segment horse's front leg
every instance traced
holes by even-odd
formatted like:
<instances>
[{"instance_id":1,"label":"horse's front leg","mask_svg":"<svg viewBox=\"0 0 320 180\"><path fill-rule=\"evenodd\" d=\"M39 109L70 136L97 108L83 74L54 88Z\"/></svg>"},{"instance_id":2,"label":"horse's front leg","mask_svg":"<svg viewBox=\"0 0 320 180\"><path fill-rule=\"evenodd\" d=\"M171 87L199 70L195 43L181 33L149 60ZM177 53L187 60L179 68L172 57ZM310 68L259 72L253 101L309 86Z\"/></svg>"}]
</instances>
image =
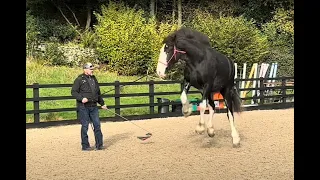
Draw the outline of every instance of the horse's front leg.
<instances>
[{"instance_id":1,"label":"horse's front leg","mask_svg":"<svg viewBox=\"0 0 320 180\"><path fill-rule=\"evenodd\" d=\"M186 84L182 92L180 97L182 105L182 111L184 116L187 117L192 113L192 107L189 102L187 98L187 94L190 88L190 83L186 83Z\"/></svg>"},{"instance_id":2,"label":"horse's front leg","mask_svg":"<svg viewBox=\"0 0 320 180\"><path fill-rule=\"evenodd\" d=\"M203 99L201 103L199 104L200 110L200 119L199 123L196 127L196 133L201 134L205 131L205 112L207 105L207 99Z\"/></svg>"}]
</instances>

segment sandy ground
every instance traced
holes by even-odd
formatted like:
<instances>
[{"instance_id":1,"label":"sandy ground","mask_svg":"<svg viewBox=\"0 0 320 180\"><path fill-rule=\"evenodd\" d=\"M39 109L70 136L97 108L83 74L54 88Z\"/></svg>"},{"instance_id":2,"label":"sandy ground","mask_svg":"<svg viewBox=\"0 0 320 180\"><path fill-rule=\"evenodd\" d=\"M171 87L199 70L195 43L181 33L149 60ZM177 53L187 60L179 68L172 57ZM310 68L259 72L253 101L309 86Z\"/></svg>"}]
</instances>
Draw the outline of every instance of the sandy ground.
<instances>
[{"instance_id":1,"label":"sandy ground","mask_svg":"<svg viewBox=\"0 0 320 180\"><path fill-rule=\"evenodd\" d=\"M171 180L175 179L192 180L196 179L235 180L242 180L246 179L255 180L294 180L294 109L284 110L254 111L243 112L242 117L235 122L241 138L241 146L237 148L232 148L232 143L230 127L226 114L214 114L214 125L216 134L212 139L205 134L201 135L195 134L195 127L199 120L198 116L145 120L133 122L154 134L150 139L144 142L136 137L147 133L129 122L102 122L102 131L104 135L104 142L107 149L100 151L83 152L80 148L80 125L73 125L47 128L43 129L26 129L26 167L27 179L47 180L54 180L58 179L65 180L72 179L76 180L89 179L109 180L116 179L146 179L151 180L158 179ZM90 127L89 132L90 144L94 146L94 136Z\"/></svg>"}]
</instances>

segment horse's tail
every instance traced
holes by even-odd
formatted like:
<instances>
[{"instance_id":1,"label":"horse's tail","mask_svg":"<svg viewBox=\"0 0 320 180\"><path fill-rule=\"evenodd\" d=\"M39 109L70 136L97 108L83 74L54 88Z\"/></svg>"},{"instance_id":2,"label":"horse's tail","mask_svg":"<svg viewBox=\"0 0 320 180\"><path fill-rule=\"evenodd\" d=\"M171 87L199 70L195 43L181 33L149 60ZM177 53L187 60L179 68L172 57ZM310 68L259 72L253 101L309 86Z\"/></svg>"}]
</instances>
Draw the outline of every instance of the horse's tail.
<instances>
[{"instance_id":1,"label":"horse's tail","mask_svg":"<svg viewBox=\"0 0 320 180\"><path fill-rule=\"evenodd\" d=\"M243 111L242 106L242 102L240 96L236 87L237 86L233 86L231 89L230 94L231 94L231 98L233 109L234 112L241 113Z\"/></svg>"},{"instance_id":2,"label":"horse's tail","mask_svg":"<svg viewBox=\"0 0 320 180\"><path fill-rule=\"evenodd\" d=\"M231 65L230 69L231 69L229 76L230 80L230 84L228 85L231 85L230 94L232 103L233 111L234 112L241 113L243 111L242 106L242 101L238 92L238 89L236 87L236 83L234 82L235 72L235 66L233 62L229 58L229 65Z\"/></svg>"}]
</instances>

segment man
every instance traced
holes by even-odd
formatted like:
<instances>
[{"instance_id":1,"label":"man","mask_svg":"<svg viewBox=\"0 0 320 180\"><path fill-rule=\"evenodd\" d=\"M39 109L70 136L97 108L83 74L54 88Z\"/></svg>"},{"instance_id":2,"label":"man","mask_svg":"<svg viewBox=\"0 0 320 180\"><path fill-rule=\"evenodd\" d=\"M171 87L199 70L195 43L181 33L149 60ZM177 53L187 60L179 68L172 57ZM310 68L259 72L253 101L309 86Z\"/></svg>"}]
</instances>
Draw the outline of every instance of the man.
<instances>
[{"instance_id":1,"label":"man","mask_svg":"<svg viewBox=\"0 0 320 180\"><path fill-rule=\"evenodd\" d=\"M72 96L76 97L78 111L81 124L81 140L82 150L87 151L92 149L90 146L88 139L88 133L87 135L90 119L92 122L94 127L95 145L96 150L103 150L103 135L101 131L100 123L99 114L97 103L99 103L102 109L107 109L107 107L104 103L104 101L101 95L100 88L98 82L96 78L93 74L94 66L90 63L85 63L83 66L83 73L78 76L74 81L71 91Z\"/></svg>"}]
</instances>

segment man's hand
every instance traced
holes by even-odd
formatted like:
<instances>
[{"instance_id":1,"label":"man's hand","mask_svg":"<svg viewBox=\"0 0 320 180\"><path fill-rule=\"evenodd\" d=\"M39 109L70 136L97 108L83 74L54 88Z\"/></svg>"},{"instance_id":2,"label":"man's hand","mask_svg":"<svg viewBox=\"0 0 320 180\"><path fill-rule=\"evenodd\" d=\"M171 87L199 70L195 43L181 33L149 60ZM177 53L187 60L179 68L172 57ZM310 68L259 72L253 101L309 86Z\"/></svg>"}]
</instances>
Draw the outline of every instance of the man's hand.
<instances>
[{"instance_id":1,"label":"man's hand","mask_svg":"<svg viewBox=\"0 0 320 180\"><path fill-rule=\"evenodd\" d=\"M108 109L106 105L102 105L104 106L101 106L101 108L106 110L107 109Z\"/></svg>"},{"instance_id":2,"label":"man's hand","mask_svg":"<svg viewBox=\"0 0 320 180\"><path fill-rule=\"evenodd\" d=\"M88 102L88 99L87 98L83 98L82 101L82 103L84 103Z\"/></svg>"}]
</instances>

